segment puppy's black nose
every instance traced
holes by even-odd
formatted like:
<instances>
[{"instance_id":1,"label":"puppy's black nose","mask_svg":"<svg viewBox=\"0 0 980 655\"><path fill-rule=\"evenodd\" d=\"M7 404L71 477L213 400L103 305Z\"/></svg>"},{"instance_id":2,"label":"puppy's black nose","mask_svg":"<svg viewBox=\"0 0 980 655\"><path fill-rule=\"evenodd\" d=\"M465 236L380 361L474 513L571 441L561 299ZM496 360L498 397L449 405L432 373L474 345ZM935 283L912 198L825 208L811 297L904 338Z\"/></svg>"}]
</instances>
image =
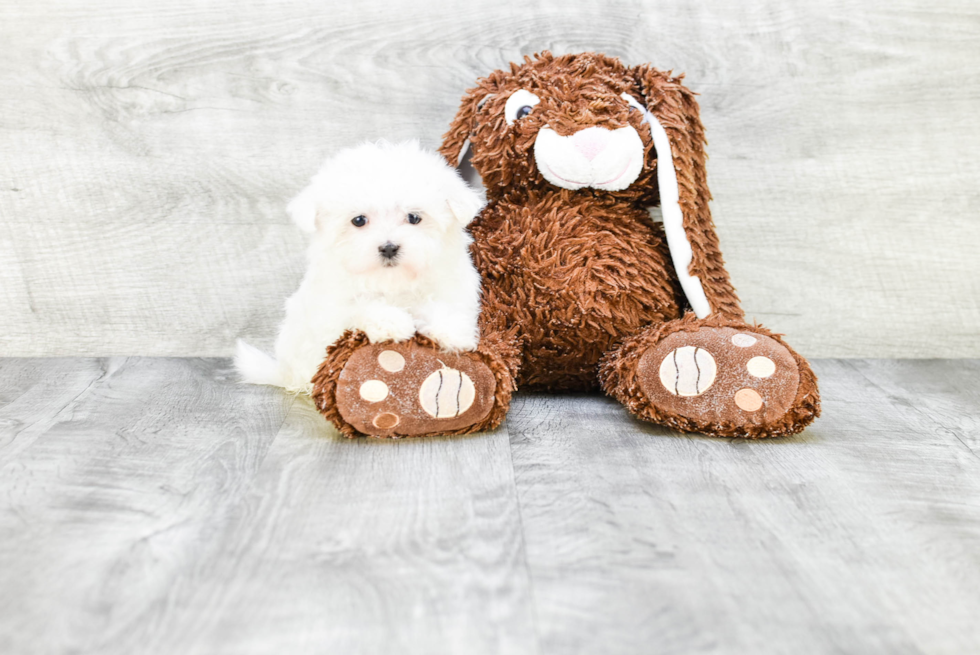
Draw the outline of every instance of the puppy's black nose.
<instances>
[{"instance_id":1,"label":"puppy's black nose","mask_svg":"<svg viewBox=\"0 0 980 655\"><path fill-rule=\"evenodd\" d=\"M394 258L397 254L401 246L389 242L379 247L379 251L382 257L389 260Z\"/></svg>"}]
</instances>

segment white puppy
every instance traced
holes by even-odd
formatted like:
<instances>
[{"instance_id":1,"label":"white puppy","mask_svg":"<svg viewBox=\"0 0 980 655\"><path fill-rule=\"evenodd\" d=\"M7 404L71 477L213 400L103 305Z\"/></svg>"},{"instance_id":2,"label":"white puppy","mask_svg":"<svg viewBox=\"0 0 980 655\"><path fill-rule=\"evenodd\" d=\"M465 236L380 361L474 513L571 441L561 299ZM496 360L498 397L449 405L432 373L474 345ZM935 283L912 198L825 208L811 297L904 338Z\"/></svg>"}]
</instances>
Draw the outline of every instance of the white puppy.
<instances>
[{"instance_id":1,"label":"white puppy","mask_svg":"<svg viewBox=\"0 0 980 655\"><path fill-rule=\"evenodd\" d=\"M279 386L294 392L311 392L313 376L325 357L326 348L350 328L364 331L371 342L408 340L417 332L435 340L443 349L457 351L477 348L480 281L467 249L472 240L464 228L482 207L481 200L439 154L422 150L416 141L393 145L383 142L346 149L326 161L311 183L286 208L297 226L313 235L308 251L308 269L297 292L286 301L286 315L275 345L276 359L239 340L234 362L246 382Z\"/></svg>"}]
</instances>

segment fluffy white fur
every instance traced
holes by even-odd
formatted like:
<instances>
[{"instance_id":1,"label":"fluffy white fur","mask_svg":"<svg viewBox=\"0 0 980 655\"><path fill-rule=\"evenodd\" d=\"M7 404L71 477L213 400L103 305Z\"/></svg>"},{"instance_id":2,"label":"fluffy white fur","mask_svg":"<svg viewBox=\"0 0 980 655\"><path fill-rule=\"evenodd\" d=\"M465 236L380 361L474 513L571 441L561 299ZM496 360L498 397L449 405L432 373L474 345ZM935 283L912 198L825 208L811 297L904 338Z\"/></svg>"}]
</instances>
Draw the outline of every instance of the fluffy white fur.
<instances>
[{"instance_id":1,"label":"fluffy white fur","mask_svg":"<svg viewBox=\"0 0 980 655\"><path fill-rule=\"evenodd\" d=\"M312 377L324 359L326 347L349 329L363 330L372 342L409 340L416 332L431 337L446 350L473 350L477 347L480 281L469 255L470 238L464 228L483 206L479 198L438 154L421 149L416 141L392 145L384 142L347 149L327 160L311 182L286 208L296 225L313 236L308 251L308 269L297 292L288 299L273 358L240 340L234 362L246 382L275 385L294 392L310 392ZM386 259L379 250L387 244L399 246L395 259ZM365 216L368 222L360 228L351 223L356 216ZM409 223L410 212L422 217L418 224Z\"/></svg>"}]
</instances>

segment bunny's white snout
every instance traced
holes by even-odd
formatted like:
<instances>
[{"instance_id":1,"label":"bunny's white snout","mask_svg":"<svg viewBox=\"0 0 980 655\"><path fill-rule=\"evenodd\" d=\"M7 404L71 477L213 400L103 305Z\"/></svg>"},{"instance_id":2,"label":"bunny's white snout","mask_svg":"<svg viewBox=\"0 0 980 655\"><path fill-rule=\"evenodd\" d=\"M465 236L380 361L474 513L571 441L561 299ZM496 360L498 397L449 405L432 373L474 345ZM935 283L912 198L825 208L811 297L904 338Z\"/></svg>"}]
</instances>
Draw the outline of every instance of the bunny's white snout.
<instances>
[{"instance_id":1,"label":"bunny's white snout","mask_svg":"<svg viewBox=\"0 0 980 655\"><path fill-rule=\"evenodd\" d=\"M630 126L612 130L594 125L568 136L561 136L551 128L545 126L539 130L534 147L536 163L543 177L554 185L572 190L588 187L612 191L624 190L636 180L642 170L644 158L644 148L642 140L636 130Z\"/></svg>"}]
</instances>

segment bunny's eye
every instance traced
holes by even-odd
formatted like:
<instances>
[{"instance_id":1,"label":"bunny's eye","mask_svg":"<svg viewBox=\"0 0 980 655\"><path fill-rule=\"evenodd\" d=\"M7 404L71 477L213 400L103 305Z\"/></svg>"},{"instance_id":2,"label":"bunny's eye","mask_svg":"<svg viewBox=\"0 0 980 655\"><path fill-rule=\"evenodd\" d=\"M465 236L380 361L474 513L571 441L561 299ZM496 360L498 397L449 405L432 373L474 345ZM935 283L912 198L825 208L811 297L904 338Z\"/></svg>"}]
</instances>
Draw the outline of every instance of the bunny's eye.
<instances>
[{"instance_id":1,"label":"bunny's eye","mask_svg":"<svg viewBox=\"0 0 980 655\"><path fill-rule=\"evenodd\" d=\"M527 91L522 89L517 91L508 98L505 107L505 118L508 125L512 125L518 120L530 114L534 106L540 103L539 97Z\"/></svg>"},{"instance_id":2,"label":"bunny's eye","mask_svg":"<svg viewBox=\"0 0 980 655\"><path fill-rule=\"evenodd\" d=\"M356 227L363 227L367 222L367 218L362 215L358 215L351 220L351 223Z\"/></svg>"},{"instance_id":3,"label":"bunny's eye","mask_svg":"<svg viewBox=\"0 0 980 655\"><path fill-rule=\"evenodd\" d=\"M419 224L422 220L422 218L419 214L415 213L410 213L406 216L409 223L415 225Z\"/></svg>"}]
</instances>

